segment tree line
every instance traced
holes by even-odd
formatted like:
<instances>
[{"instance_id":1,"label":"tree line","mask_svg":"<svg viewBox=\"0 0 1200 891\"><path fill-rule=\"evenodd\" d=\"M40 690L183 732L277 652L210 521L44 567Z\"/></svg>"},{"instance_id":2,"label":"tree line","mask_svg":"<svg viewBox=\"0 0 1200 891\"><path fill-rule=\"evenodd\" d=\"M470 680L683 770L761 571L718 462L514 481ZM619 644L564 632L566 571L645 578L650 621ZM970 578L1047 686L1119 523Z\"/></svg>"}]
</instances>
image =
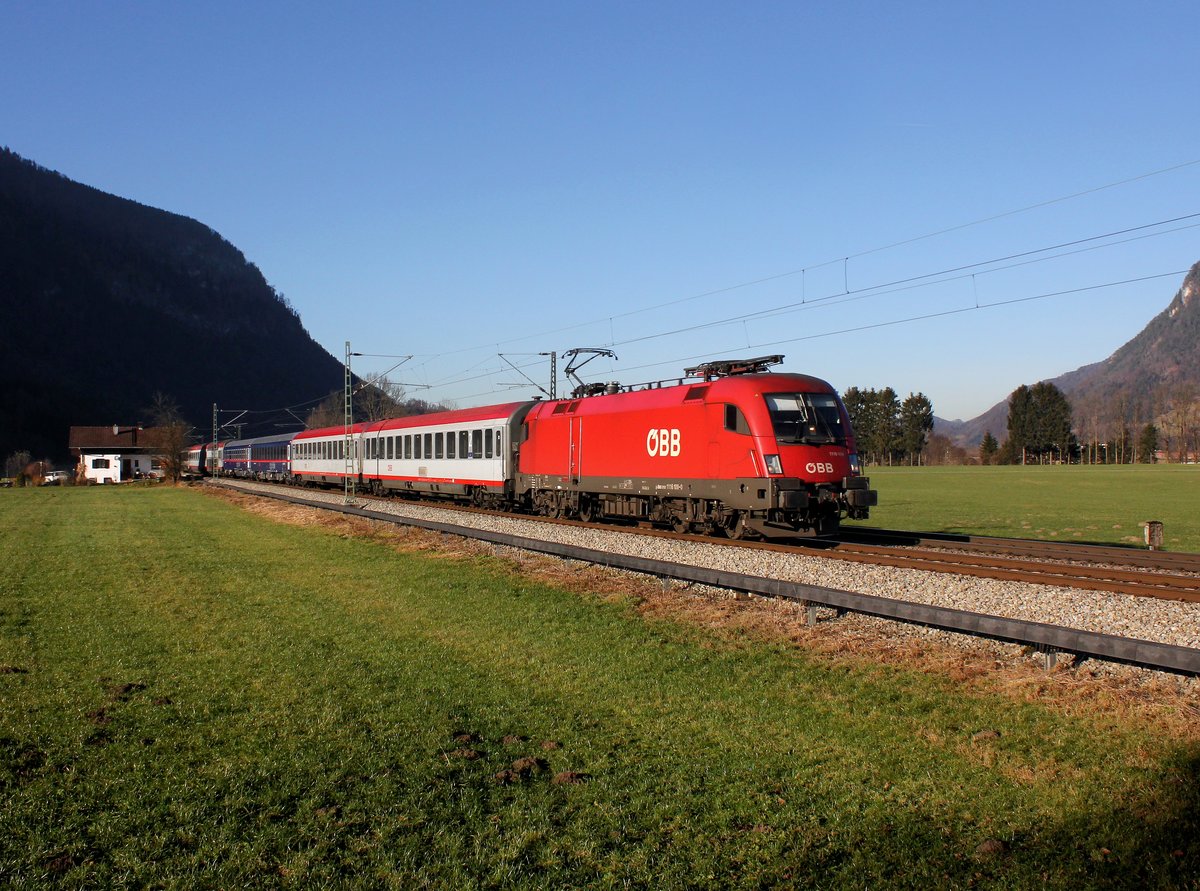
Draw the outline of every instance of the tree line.
<instances>
[{"instance_id":1,"label":"tree line","mask_svg":"<svg viewBox=\"0 0 1200 891\"><path fill-rule=\"evenodd\" d=\"M921 464L934 424L934 413L931 401L922 393L911 394L902 401L890 386L880 390L850 387L842 395L856 438L860 459L867 463L884 464L902 463Z\"/></svg>"},{"instance_id":2,"label":"tree line","mask_svg":"<svg viewBox=\"0 0 1200 891\"><path fill-rule=\"evenodd\" d=\"M1161 449L1178 461L1194 459L1200 447L1200 404L1194 398L1179 398L1154 422L1131 425L1123 421L1103 437L1096 425L1086 426L1078 418L1068 397L1052 382L1019 386L1009 397L1009 409L1003 441L987 430L975 454L953 443L948 437L933 433L933 405L923 393L911 393L902 401L891 386L880 389L849 387L842 396L853 427L861 460L866 464L964 464L1153 463Z\"/></svg>"}]
</instances>

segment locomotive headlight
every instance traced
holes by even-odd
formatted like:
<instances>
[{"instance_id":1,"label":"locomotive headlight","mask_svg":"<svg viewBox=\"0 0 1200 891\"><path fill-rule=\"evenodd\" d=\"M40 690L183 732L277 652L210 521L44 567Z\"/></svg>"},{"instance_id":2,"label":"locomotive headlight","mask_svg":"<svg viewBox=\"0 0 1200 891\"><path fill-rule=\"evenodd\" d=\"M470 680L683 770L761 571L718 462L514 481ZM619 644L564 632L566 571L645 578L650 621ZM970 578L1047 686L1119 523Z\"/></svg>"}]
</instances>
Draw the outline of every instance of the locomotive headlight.
<instances>
[{"instance_id":1,"label":"locomotive headlight","mask_svg":"<svg viewBox=\"0 0 1200 891\"><path fill-rule=\"evenodd\" d=\"M769 474L780 475L783 473L780 458L778 454L764 455L767 470Z\"/></svg>"},{"instance_id":2,"label":"locomotive headlight","mask_svg":"<svg viewBox=\"0 0 1200 891\"><path fill-rule=\"evenodd\" d=\"M851 475L856 476L861 474L861 466L858 454L856 453L850 453L848 457L849 459L849 466Z\"/></svg>"}]
</instances>

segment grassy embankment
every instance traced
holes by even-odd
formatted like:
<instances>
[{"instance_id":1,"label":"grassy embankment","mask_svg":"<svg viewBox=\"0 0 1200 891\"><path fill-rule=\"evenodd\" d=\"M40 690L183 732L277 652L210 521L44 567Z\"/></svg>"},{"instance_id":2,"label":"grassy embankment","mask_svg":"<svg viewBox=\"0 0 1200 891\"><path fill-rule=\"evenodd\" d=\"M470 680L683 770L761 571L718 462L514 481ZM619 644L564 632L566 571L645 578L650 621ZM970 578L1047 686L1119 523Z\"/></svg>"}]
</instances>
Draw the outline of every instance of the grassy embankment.
<instances>
[{"instance_id":1,"label":"grassy embankment","mask_svg":"<svg viewBox=\"0 0 1200 891\"><path fill-rule=\"evenodd\" d=\"M880 494L880 504L861 525L903 529L1117 544L1144 544L1142 524L1155 519L1165 523L1165 546L1172 550L1200 552L1200 466L1168 465L1101 465L1097 466L895 467L869 467L865 471Z\"/></svg>"},{"instance_id":2,"label":"grassy embankment","mask_svg":"<svg viewBox=\"0 0 1200 891\"><path fill-rule=\"evenodd\" d=\"M644 887L1194 887L1200 864L1200 743L1177 723L1135 723L1099 709L1073 714L931 673L807 655L786 644L639 615L634 599L573 593L526 578L493 556L400 552L383 535L361 539L336 528L281 526L186 489L127 490L107 488L0 492L5 560L0 565L0 882L14 886L311 886L327 883L406 887L633 885Z\"/></svg>"}]
</instances>

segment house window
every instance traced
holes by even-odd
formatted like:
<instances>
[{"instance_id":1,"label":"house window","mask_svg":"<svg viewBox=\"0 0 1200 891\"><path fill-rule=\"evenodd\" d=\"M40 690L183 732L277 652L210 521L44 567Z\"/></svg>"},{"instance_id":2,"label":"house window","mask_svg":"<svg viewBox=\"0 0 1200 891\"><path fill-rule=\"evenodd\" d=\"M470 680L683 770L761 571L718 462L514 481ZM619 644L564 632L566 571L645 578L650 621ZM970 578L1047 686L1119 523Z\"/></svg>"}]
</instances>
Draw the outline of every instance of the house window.
<instances>
[{"instance_id":1,"label":"house window","mask_svg":"<svg viewBox=\"0 0 1200 891\"><path fill-rule=\"evenodd\" d=\"M106 458L96 458L92 460L92 469L110 469L110 460Z\"/></svg>"}]
</instances>

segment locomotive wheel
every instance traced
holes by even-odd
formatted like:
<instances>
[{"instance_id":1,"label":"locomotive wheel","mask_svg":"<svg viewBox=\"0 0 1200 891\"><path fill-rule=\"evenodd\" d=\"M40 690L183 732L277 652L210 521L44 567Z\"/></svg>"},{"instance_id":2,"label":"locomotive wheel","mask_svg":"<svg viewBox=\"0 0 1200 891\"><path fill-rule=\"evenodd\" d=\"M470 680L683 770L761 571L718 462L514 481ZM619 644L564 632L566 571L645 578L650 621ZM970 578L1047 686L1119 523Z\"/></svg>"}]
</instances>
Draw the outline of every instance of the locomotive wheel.
<instances>
[{"instance_id":1,"label":"locomotive wheel","mask_svg":"<svg viewBox=\"0 0 1200 891\"><path fill-rule=\"evenodd\" d=\"M749 527L746 521L748 514L745 512L738 512L735 516L734 522L730 532L730 537L735 540L749 540L758 537L756 532Z\"/></svg>"}]
</instances>

